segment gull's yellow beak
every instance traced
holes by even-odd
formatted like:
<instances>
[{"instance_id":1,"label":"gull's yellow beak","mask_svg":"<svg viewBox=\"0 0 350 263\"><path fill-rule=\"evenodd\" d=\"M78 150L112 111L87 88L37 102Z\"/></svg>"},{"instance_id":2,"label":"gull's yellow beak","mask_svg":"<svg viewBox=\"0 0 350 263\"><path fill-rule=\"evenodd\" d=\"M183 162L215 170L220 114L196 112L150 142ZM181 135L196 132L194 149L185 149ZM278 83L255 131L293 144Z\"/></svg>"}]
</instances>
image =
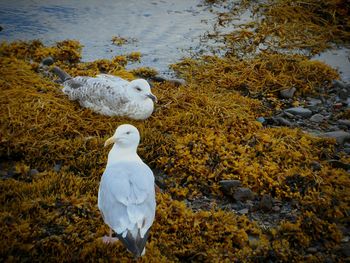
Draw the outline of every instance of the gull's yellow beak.
<instances>
[{"instance_id":1,"label":"gull's yellow beak","mask_svg":"<svg viewBox=\"0 0 350 263\"><path fill-rule=\"evenodd\" d=\"M114 143L115 142L115 138L113 137L111 137L105 141L104 147L108 146L109 145Z\"/></svg>"}]
</instances>

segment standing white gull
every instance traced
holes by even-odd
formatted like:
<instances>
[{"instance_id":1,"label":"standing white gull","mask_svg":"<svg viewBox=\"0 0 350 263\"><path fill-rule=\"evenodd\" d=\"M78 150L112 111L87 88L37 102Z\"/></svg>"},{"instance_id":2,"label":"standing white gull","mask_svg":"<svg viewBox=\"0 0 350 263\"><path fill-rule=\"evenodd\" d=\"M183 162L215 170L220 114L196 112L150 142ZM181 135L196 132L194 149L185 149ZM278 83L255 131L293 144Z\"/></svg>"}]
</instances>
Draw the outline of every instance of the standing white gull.
<instances>
[{"instance_id":1,"label":"standing white gull","mask_svg":"<svg viewBox=\"0 0 350 263\"><path fill-rule=\"evenodd\" d=\"M150 228L154 220L156 206L155 195L154 176L151 170L141 159L137 153L137 148L139 143L140 137L138 130L133 125L125 124L118 127L114 135L105 142L105 146L115 143L109 153L108 158L107 165L101 179L98 195L98 206L105 222L110 228L110 236L102 238L105 243L113 242L112 229L118 238L135 257L139 257L145 253L145 246L148 236Z\"/></svg>"},{"instance_id":2,"label":"standing white gull","mask_svg":"<svg viewBox=\"0 0 350 263\"><path fill-rule=\"evenodd\" d=\"M109 116L123 116L138 120L142 120L147 118L152 114L154 107L154 103L158 99L152 94L149 83L143 79L137 79L130 82L119 77L106 74L100 74L95 77L80 76L73 78L58 67L53 67L53 72L57 74L63 83L63 92L68 95L70 100L77 100L83 108L84 107L89 108L98 113Z\"/></svg>"}]
</instances>

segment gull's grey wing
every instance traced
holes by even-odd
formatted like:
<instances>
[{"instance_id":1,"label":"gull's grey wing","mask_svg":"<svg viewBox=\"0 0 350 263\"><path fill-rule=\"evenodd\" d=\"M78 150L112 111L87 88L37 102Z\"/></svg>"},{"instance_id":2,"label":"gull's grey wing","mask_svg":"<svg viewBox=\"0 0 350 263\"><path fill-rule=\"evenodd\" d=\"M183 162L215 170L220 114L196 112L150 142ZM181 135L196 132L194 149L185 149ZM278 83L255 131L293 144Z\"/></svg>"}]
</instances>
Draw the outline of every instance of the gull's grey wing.
<instances>
[{"instance_id":1,"label":"gull's grey wing","mask_svg":"<svg viewBox=\"0 0 350 263\"><path fill-rule=\"evenodd\" d=\"M130 82L121 78L117 76L106 74L100 74L96 76L96 78L107 81L111 81L112 82L116 85L125 86L129 85Z\"/></svg>"}]
</instances>

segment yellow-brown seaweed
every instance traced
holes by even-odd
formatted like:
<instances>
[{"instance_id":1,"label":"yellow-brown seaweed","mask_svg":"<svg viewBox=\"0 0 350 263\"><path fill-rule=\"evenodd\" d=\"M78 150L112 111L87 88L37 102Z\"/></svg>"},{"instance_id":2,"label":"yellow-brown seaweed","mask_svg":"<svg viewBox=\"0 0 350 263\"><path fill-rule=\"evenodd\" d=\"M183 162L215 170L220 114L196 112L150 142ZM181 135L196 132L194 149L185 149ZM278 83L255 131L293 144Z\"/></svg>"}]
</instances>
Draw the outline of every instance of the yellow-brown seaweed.
<instances>
[{"instance_id":1,"label":"yellow-brown seaweed","mask_svg":"<svg viewBox=\"0 0 350 263\"><path fill-rule=\"evenodd\" d=\"M60 91L61 87L41 73L39 62L46 56L54 56L56 64L73 76L80 75L93 76L101 72L117 75L127 79L135 78L134 74L155 75L154 71L142 69L128 72L125 68L129 58L123 56L86 63L80 62L81 45L74 41L64 41L48 48L36 40L34 42L2 43L0 47L0 148L1 170L9 172L0 181L1 221L4 227L0 230L3 242L0 251L0 261L44 261L131 262L132 258L120 244L106 246L99 240L107 231L96 205L99 180L106 163L107 151L103 146L104 140L112 134L117 126L126 122L133 124L140 130L142 139L139 152L142 157L164 180L163 193L158 194L156 219L151 231L146 256L141 258L140 262L177 262L181 261L208 262L313 262L328 259L341 263L346 257L340 252L343 228L349 225L350 181L349 174L343 169L332 167L327 160L333 156L335 140L312 137L300 129L264 127L255 119L263 114L269 115L272 110L265 107L260 100L242 96L240 91L247 89L252 96L275 96L276 91L289 87L296 87L299 94L317 93L320 86L327 87L338 75L334 70L322 63L308 60L305 56L264 53L245 61L232 55L222 58L207 56L195 60L185 59L173 67L186 81L188 85L177 87L167 82L155 84L154 91L160 101L153 115L144 122L101 116L72 102ZM215 200L224 198L217 182L224 179L238 179L259 196L267 194L282 202L293 202L298 211L293 218L286 217L267 228L259 221L255 222L230 210L223 210ZM208 210L193 211L184 201L198 200L205 196L214 197ZM308 249L321 244L323 253L311 254ZM323 169L313 169L315 161ZM345 163L350 157L340 156Z\"/></svg>"}]
</instances>

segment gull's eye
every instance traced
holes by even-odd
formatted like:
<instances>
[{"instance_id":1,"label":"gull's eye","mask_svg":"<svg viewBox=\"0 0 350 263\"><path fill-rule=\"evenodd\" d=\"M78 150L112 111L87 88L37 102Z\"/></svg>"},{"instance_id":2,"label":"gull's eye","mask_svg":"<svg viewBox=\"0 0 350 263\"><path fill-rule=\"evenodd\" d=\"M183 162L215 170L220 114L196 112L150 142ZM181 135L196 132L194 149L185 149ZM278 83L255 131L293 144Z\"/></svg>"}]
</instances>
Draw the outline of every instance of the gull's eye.
<instances>
[{"instance_id":1,"label":"gull's eye","mask_svg":"<svg viewBox=\"0 0 350 263\"><path fill-rule=\"evenodd\" d=\"M141 88L140 87L136 87L137 92L138 91L141 91Z\"/></svg>"},{"instance_id":2,"label":"gull's eye","mask_svg":"<svg viewBox=\"0 0 350 263\"><path fill-rule=\"evenodd\" d=\"M129 134L132 132L128 131L125 133L129 135Z\"/></svg>"}]
</instances>

